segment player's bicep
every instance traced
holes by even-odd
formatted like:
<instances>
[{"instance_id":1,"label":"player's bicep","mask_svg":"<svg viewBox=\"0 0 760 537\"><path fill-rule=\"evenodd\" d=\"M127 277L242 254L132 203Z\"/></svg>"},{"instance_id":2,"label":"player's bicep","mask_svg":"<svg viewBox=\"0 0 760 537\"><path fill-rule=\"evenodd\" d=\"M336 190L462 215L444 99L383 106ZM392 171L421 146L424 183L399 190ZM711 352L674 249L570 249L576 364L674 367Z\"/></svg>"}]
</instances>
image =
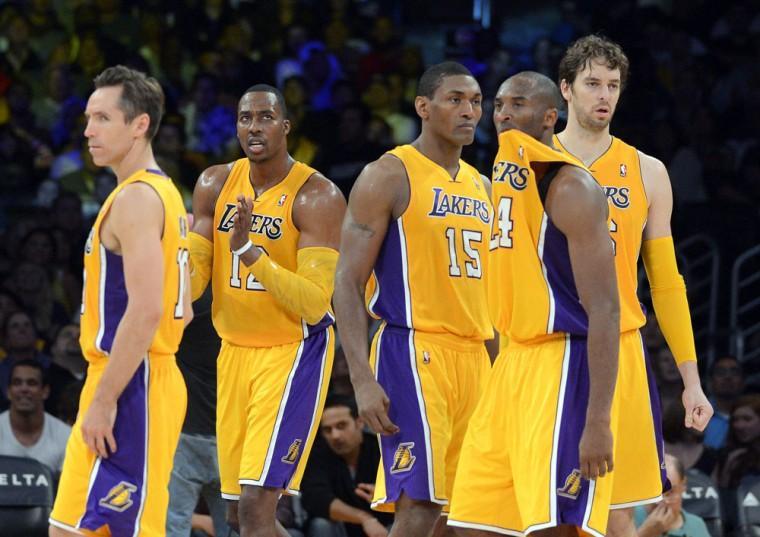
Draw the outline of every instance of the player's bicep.
<instances>
[{"instance_id":1,"label":"player's bicep","mask_svg":"<svg viewBox=\"0 0 760 537\"><path fill-rule=\"evenodd\" d=\"M311 178L299 193L294 204L293 211L294 223L300 232L298 249L313 247L327 247L337 250L340 244L341 226L346 210L346 203L342 193L333 183L320 176Z\"/></svg>"},{"instance_id":2,"label":"player's bicep","mask_svg":"<svg viewBox=\"0 0 760 537\"><path fill-rule=\"evenodd\" d=\"M120 193L111 210L109 217L109 226L120 245L129 308L133 308L148 315L160 315L162 309L164 261L161 239L163 231L164 217L163 205L156 191L148 185L137 183L127 187Z\"/></svg>"},{"instance_id":3,"label":"player's bicep","mask_svg":"<svg viewBox=\"0 0 760 537\"><path fill-rule=\"evenodd\" d=\"M646 224L643 235L644 240L654 239L671 235L671 219L673 204L672 190L667 170L663 163L657 159L640 153L642 174L649 205Z\"/></svg>"},{"instance_id":4,"label":"player's bicep","mask_svg":"<svg viewBox=\"0 0 760 537\"><path fill-rule=\"evenodd\" d=\"M209 240L213 240L214 220L214 210L217 199L223 185L229 173L229 165L213 166L203 171L199 177L194 188L192 204L193 212L193 222L192 231L204 237Z\"/></svg>"}]
</instances>

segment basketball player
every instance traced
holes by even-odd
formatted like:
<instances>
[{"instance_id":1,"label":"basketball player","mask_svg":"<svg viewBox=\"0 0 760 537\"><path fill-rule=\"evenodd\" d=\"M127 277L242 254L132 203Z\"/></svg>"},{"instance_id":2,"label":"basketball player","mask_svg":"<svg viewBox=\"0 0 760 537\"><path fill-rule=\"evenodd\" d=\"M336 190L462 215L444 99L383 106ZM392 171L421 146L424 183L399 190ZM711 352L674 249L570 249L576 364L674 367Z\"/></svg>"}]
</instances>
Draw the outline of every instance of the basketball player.
<instances>
[{"instance_id":1,"label":"basketball player","mask_svg":"<svg viewBox=\"0 0 760 537\"><path fill-rule=\"evenodd\" d=\"M333 317L330 308L341 223L345 210L345 200L337 187L314 169L294 160L287 152L287 136L290 128L283 96L276 88L264 84L250 87L238 101L237 136L246 157L230 163L210 167L202 173L195 188L193 203L195 219L191 240L193 298L201 295L210 278L213 292L212 321L223 343L217 362L217 436L222 497L230 501L227 518L233 527L240 527L241 537L287 535L275 522L276 502L283 491L297 493L323 407L332 366L334 346Z\"/></svg>"},{"instance_id":2,"label":"basketball player","mask_svg":"<svg viewBox=\"0 0 760 537\"><path fill-rule=\"evenodd\" d=\"M70 535L165 536L169 478L186 406L186 388L174 357L185 326L192 318L189 288L187 217L180 194L170 179L159 170L150 147L163 113L164 96L158 81L121 65L104 70L94 81L96 88L87 102L85 135L95 165L112 168L119 182L103 204L87 240L84 257L85 279L82 308L80 345L89 364L77 419L67 446L62 474L48 532L53 537Z\"/></svg>"},{"instance_id":3,"label":"basketball player","mask_svg":"<svg viewBox=\"0 0 760 537\"><path fill-rule=\"evenodd\" d=\"M574 526L597 537L605 534L612 480L604 475L613 469L612 435L617 413L612 406L618 359L619 311L612 246L606 226L608 210L603 191L580 163L550 147L561 99L556 84L536 72L522 72L503 82L494 101L494 122L499 133L499 147L491 181L495 214L491 244L489 295L492 319L499 334L506 334L510 343L496 360L486 388L470 422L455 483L449 524L466 536L496 534L519 535L537 532L576 535Z\"/></svg>"},{"instance_id":4,"label":"basketball player","mask_svg":"<svg viewBox=\"0 0 760 537\"><path fill-rule=\"evenodd\" d=\"M641 250L652 293L652 299L658 322L677 363L684 383L683 402L686 412L686 426L703 431L714 411L701 389L685 285L677 269L670 224L672 193L666 168L660 161L610 135L610 124L620 95L627 81L629 62L620 46L605 38L592 35L580 39L569 47L560 63L559 76L562 94L568 105L567 127L555 137L557 148L585 163L607 194L610 210L610 230L616 249L615 259L621 306L621 354L618 393L622 407L628 409L621 417L620 429L616 437L616 462L609 532L612 536L634 535L633 506L659 501L665 481L659 400L654 375L644 353L639 328L645 324L645 315L637 297L637 261Z\"/></svg>"},{"instance_id":5,"label":"basketball player","mask_svg":"<svg viewBox=\"0 0 760 537\"><path fill-rule=\"evenodd\" d=\"M375 432L381 434L381 460L373 503L374 509L396 511L392 537L429 536L449 500L462 440L490 363L483 341L493 337L488 313L485 277L491 214L488 181L460 158L462 147L473 142L475 130L482 113L480 87L468 69L456 62L445 62L429 68L420 79L415 107L422 121L422 134L410 145L399 146L365 167L353 187L343 228L335 296L336 313L361 415ZM367 309L383 321L368 353L368 331L363 292L372 273L375 285Z\"/></svg>"}]
</instances>

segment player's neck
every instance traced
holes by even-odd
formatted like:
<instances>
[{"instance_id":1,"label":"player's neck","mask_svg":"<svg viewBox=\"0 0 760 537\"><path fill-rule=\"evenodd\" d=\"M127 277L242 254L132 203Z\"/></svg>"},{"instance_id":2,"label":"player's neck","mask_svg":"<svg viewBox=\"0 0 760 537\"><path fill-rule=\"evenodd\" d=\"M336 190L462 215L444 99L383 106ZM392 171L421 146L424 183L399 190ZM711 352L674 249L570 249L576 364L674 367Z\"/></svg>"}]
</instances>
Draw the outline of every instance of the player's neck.
<instances>
[{"instance_id":1,"label":"player's neck","mask_svg":"<svg viewBox=\"0 0 760 537\"><path fill-rule=\"evenodd\" d=\"M136 141L123 159L116 165L112 168L117 178L117 182L119 185L136 172L143 169L158 169L159 167L154 157L151 144L141 141Z\"/></svg>"},{"instance_id":2,"label":"player's neck","mask_svg":"<svg viewBox=\"0 0 760 537\"><path fill-rule=\"evenodd\" d=\"M284 155L261 162L256 162L250 161L250 167L249 180L257 197L270 188L285 179L296 161L286 152Z\"/></svg>"},{"instance_id":3,"label":"player's neck","mask_svg":"<svg viewBox=\"0 0 760 537\"><path fill-rule=\"evenodd\" d=\"M426 157L442 167L454 178L459 170L459 160L461 156L462 146L453 144L438 137L433 136L423 131L420 135L411 145Z\"/></svg>"},{"instance_id":4,"label":"player's neck","mask_svg":"<svg viewBox=\"0 0 760 537\"><path fill-rule=\"evenodd\" d=\"M580 125L572 116L568 121L565 129L557 135L560 142L564 148L588 166L608 150L612 140L609 130L609 126L600 130L593 130L587 129Z\"/></svg>"}]
</instances>

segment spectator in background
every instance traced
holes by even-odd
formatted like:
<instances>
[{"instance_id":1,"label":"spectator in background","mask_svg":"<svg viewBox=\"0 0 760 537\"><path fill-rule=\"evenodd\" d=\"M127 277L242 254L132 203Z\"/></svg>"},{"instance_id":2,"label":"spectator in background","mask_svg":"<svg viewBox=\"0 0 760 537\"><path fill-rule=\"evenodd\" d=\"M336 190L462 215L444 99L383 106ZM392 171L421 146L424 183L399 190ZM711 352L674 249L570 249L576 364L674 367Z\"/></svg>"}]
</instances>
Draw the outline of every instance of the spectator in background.
<instances>
[{"instance_id":1,"label":"spectator in background","mask_svg":"<svg viewBox=\"0 0 760 537\"><path fill-rule=\"evenodd\" d=\"M687 481L684 466L675 456L666 453L664 461L668 478L671 484L671 489L663 494L663 500L659 503L636 507L634 513L635 521L638 531L638 537L711 537L704 522L701 518L682 509L682 495L686 488Z\"/></svg>"},{"instance_id":2,"label":"spectator in background","mask_svg":"<svg viewBox=\"0 0 760 537\"><path fill-rule=\"evenodd\" d=\"M708 383L710 394L710 400L715 410L714 414L704 432L704 442L706 446L715 449L721 449L725 446L730 427L730 415L733 405L743 392L744 386L744 379L741 364L735 357L728 355L716 359L710 369Z\"/></svg>"},{"instance_id":3,"label":"spectator in background","mask_svg":"<svg viewBox=\"0 0 760 537\"><path fill-rule=\"evenodd\" d=\"M47 273L44 268L33 263L23 262L16 266L6 284L8 288L21 299L24 308L33 320L34 326L41 337L50 342L57 332L58 328L68 322L70 316L65 307L56 299Z\"/></svg>"},{"instance_id":4,"label":"spectator in background","mask_svg":"<svg viewBox=\"0 0 760 537\"><path fill-rule=\"evenodd\" d=\"M685 410L680 401L672 401L664 410L662 421L663 438L665 443L665 451L676 457L687 470L693 468L697 469L709 476L717 464L719 456L719 451L706 446L703 441L704 433L690 427L685 427Z\"/></svg>"},{"instance_id":5,"label":"spectator in background","mask_svg":"<svg viewBox=\"0 0 760 537\"><path fill-rule=\"evenodd\" d=\"M0 327L4 327L7 319L9 315L22 309L20 300L11 292L4 289L0 289ZM7 354L7 350L5 348L5 336L3 332L0 339L0 359L4 359Z\"/></svg>"},{"instance_id":6,"label":"spectator in background","mask_svg":"<svg viewBox=\"0 0 760 537\"><path fill-rule=\"evenodd\" d=\"M760 475L760 394L751 394L740 397L735 401L731 412L730 423L730 430L726 450L718 468L718 486L726 488L736 488L743 478Z\"/></svg>"},{"instance_id":7,"label":"spectator in background","mask_svg":"<svg viewBox=\"0 0 760 537\"><path fill-rule=\"evenodd\" d=\"M187 142L187 148L191 151L204 154L217 160L237 150L236 125L236 115L235 111L221 103L219 85L217 77L209 73L201 73L196 75L191 101L181 110L185 120L185 127Z\"/></svg>"},{"instance_id":8,"label":"spectator in background","mask_svg":"<svg viewBox=\"0 0 760 537\"><path fill-rule=\"evenodd\" d=\"M86 375L87 369L87 362L83 356L79 342L80 328L78 324L69 323L60 328L50 349L51 355L51 364L47 373L50 386L50 394L45 405L48 412L60 417L66 413L60 411L62 397L71 385L81 385Z\"/></svg>"},{"instance_id":9,"label":"spectator in background","mask_svg":"<svg viewBox=\"0 0 760 537\"><path fill-rule=\"evenodd\" d=\"M66 445L71 429L68 425L44 411L44 403L49 394L49 387L42 367L38 362L31 360L23 360L14 364L11 370L9 391L10 409L0 415L0 454L5 455L33 458L47 465L57 474L61 472Z\"/></svg>"},{"instance_id":10,"label":"spectator in background","mask_svg":"<svg viewBox=\"0 0 760 537\"><path fill-rule=\"evenodd\" d=\"M385 537L388 533L386 528L392 521L391 515L372 512L370 507L380 456L378 443L374 435L363 430L364 422L358 415L356 404L352 397L334 395L327 398L320 425L320 434L308 462L301 486L303 505L312 518L309 525L308 537L339 537L344 534L350 537Z\"/></svg>"},{"instance_id":11,"label":"spectator in background","mask_svg":"<svg viewBox=\"0 0 760 537\"><path fill-rule=\"evenodd\" d=\"M7 355L0 364L0 408L7 408L8 394L8 388L11 370L14 364L22 360L38 362L45 371L51 364L51 358L38 350L37 333L31 318L25 311L19 311L11 314L6 318L3 334L3 343Z\"/></svg>"},{"instance_id":12,"label":"spectator in background","mask_svg":"<svg viewBox=\"0 0 760 537\"><path fill-rule=\"evenodd\" d=\"M672 353L667 346L663 346L656 351L652 353L654 371L660 396L660 403L663 410L669 406L674 401L678 402L681 401L683 386L680 373Z\"/></svg>"}]
</instances>

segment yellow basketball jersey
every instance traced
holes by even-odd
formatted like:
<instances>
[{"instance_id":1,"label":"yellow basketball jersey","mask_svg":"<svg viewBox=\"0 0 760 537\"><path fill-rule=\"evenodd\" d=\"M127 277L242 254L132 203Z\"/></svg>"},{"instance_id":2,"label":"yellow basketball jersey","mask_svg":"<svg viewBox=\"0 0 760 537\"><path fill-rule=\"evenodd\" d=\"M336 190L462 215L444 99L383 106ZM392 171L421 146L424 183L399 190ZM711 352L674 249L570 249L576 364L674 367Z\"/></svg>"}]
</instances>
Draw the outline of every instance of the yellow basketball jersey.
<instances>
[{"instance_id":1,"label":"yellow basketball jersey","mask_svg":"<svg viewBox=\"0 0 760 537\"><path fill-rule=\"evenodd\" d=\"M643 232L648 217L648 203L641 173L638 150L613 136L612 142L607 151L589 166L591 173L603 188L608 199L610 212L609 226L615 249L615 261L620 300L621 332L637 329L644 325L646 321L637 293L637 264L640 252ZM555 136L555 145L566 153L570 155Z\"/></svg>"},{"instance_id":2,"label":"yellow basketball jersey","mask_svg":"<svg viewBox=\"0 0 760 537\"><path fill-rule=\"evenodd\" d=\"M300 162L295 162L287 176L279 183L256 197L250 181L250 161L246 158L236 160L215 205L214 222L212 288L213 294L212 317L214 326L221 338L234 345L249 347L269 347L299 341L331 324L334 319L331 311L316 325L309 325L301 317L283 308L230 249L230 239L239 194L253 198L253 214L250 236L252 243L267 253L272 260L287 270L295 272L297 268L297 250L300 233L293 223L292 212L293 203L300 188L316 170Z\"/></svg>"},{"instance_id":3,"label":"yellow basketball jersey","mask_svg":"<svg viewBox=\"0 0 760 537\"><path fill-rule=\"evenodd\" d=\"M374 267L375 283L368 301L368 311L391 325L435 333L446 333L475 340L491 339L493 332L487 309L487 289L485 277L488 258L488 243L492 210L482 179L476 169L460 159L457 176L453 179L444 168L426 157L411 145L403 145L389 152L402 161L408 177L410 192L409 204L401 217L391 223Z\"/></svg>"},{"instance_id":4,"label":"yellow basketball jersey","mask_svg":"<svg viewBox=\"0 0 760 537\"><path fill-rule=\"evenodd\" d=\"M111 350L116 330L127 306L127 294L124 277L122 257L106 249L100 241L100 227L115 198L124 187L135 182L147 183L156 191L162 202L164 210L164 226L161 240L164 270L163 289L163 312L160 323L149 349L150 354L175 354L184 331L183 302L185 286L190 284L186 280L186 268L189 258L188 226L187 217L182 198L173 182L159 170L140 170L132 175L114 189L105 201L100 210L86 243L84 259L84 282L80 342L84 356L89 362L97 362L107 357Z\"/></svg>"},{"instance_id":5,"label":"yellow basketball jersey","mask_svg":"<svg viewBox=\"0 0 760 537\"><path fill-rule=\"evenodd\" d=\"M541 177L537 178L532 165L539 163L571 164L585 169L580 162L548 146L519 130L510 130L499 135L499 149L494 163L492 179L492 197L495 214L491 244L489 287L490 308L495 327L500 334L506 334L510 341L523 343L565 333L576 335L587 335L588 317L580 303L571 267L566 238L556 227L545 212L539 189Z\"/></svg>"}]
</instances>

